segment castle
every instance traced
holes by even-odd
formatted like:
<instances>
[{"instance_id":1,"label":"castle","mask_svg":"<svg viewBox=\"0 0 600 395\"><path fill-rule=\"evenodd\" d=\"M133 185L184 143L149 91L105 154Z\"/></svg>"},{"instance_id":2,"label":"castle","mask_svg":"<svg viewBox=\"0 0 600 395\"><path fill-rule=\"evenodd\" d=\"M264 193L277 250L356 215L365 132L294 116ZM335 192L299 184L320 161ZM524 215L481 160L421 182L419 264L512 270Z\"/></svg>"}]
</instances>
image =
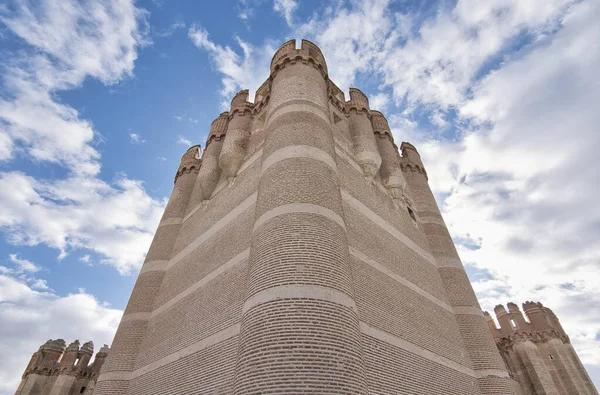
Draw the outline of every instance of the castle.
<instances>
[{"instance_id":1,"label":"castle","mask_svg":"<svg viewBox=\"0 0 600 395\"><path fill-rule=\"evenodd\" d=\"M499 331L481 309L428 184L428 176L416 147L404 141L398 150L384 114L370 108L367 96L351 87L349 100L329 78L326 60L317 46L303 39L298 50L294 39L282 45L273 56L269 76L250 103L247 89L236 94L229 110L213 121L203 154L196 145L184 154L175 177L175 186L145 260L111 348L95 385L93 394L237 394L597 394L555 317L542 307L524 308L531 322L521 321L512 305L504 316L498 307Z\"/></svg>"}]
</instances>

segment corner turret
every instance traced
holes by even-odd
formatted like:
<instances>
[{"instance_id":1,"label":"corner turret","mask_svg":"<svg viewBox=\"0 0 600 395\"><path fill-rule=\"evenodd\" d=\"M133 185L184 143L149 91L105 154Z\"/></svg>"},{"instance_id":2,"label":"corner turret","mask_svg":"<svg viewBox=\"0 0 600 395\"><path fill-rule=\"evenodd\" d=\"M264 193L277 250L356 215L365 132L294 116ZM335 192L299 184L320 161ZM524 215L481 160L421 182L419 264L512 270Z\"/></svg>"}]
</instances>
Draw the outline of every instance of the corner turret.
<instances>
[{"instance_id":1,"label":"corner turret","mask_svg":"<svg viewBox=\"0 0 600 395\"><path fill-rule=\"evenodd\" d=\"M199 158L201 147L200 145L192 145L184 154L181 159L180 164L176 173L174 182L176 183L178 179L182 174L191 172L193 171L198 172L201 162Z\"/></svg>"},{"instance_id":2,"label":"corner turret","mask_svg":"<svg viewBox=\"0 0 600 395\"><path fill-rule=\"evenodd\" d=\"M302 40L300 49L296 49L296 40L292 39L282 45L275 53L272 59L270 68L272 76L285 67L289 63L293 63L300 62L309 63L320 70L323 75L327 76L328 72L325 58L317 45L307 40Z\"/></svg>"}]
</instances>

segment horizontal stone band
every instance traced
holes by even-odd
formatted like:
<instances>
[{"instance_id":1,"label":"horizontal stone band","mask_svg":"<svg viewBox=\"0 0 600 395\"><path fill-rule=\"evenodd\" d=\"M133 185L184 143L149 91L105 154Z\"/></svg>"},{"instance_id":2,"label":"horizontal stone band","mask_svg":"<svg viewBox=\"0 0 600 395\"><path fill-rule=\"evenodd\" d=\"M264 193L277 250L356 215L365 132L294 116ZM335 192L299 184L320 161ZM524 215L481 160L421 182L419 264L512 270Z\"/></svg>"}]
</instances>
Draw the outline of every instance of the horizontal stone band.
<instances>
[{"instance_id":1,"label":"horizontal stone band","mask_svg":"<svg viewBox=\"0 0 600 395\"><path fill-rule=\"evenodd\" d=\"M311 113L321 118L328 124L330 124L329 116L326 110L314 102L307 100L297 99L295 100L289 100L283 103L273 110L270 113L265 123L267 125L273 122L277 118L288 113L292 112L296 113L300 112Z\"/></svg>"},{"instance_id":2,"label":"horizontal stone band","mask_svg":"<svg viewBox=\"0 0 600 395\"><path fill-rule=\"evenodd\" d=\"M243 314L257 306L264 303L280 299L296 298L317 299L335 303L352 309L356 311L356 305L354 301L351 297L344 293L335 289L316 285L283 285L266 289L255 294L246 300L243 307Z\"/></svg>"},{"instance_id":3,"label":"horizontal stone band","mask_svg":"<svg viewBox=\"0 0 600 395\"><path fill-rule=\"evenodd\" d=\"M455 314L466 315L474 315L484 317L483 313L480 308L469 306L453 306L453 310Z\"/></svg>"},{"instance_id":4,"label":"horizontal stone band","mask_svg":"<svg viewBox=\"0 0 600 395\"><path fill-rule=\"evenodd\" d=\"M204 286L209 282L231 269L240 264L247 262L249 257L250 249L248 248L235 256L225 263L180 293L178 294L162 305L158 307L152 312L151 316L154 317L164 312L174 305Z\"/></svg>"},{"instance_id":5,"label":"horizontal stone band","mask_svg":"<svg viewBox=\"0 0 600 395\"><path fill-rule=\"evenodd\" d=\"M136 321L134 320L144 321L148 320L150 317L151 313L147 312L138 312L134 313L130 313L123 315L123 316L121 320L122 324L123 322Z\"/></svg>"},{"instance_id":6,"label":"horizontal stone band","mask_svg":"<svg viewBox=\"0 0 600 395\"><path fill-rule=\"evenodd\" d=\"M343 201L371 221L380 227L403 244L415 252L431 264L435 266L435 260L431 254L430 254L411 240L391 224L382 218L361 202L350 194L347 190L342 190L341 192Z\"/></svg>"},{"instance_id":7,"label":"horizontal stone band","mask_svg":"<svg viewBox=\"0 0 600 395\"><path fill-rule=\"evenodd\" d=\"M276 150L267 157L262 163L261 174L267 171L269 168L277 163L287 159L298 158L318 160L324 163L330 167L335 171L337 171L337 167L334 159L326 152L316 147L305 145L291 145Z\"/></svg>"},{"instance_id":8,"label":"horizontal stone band","mask_svg":"<svg viewBox=\"0 0 600 395\"><path fill-rule=\"evenodd\" d=\"M168 260L155 260L153 261L149 261L144 263L141 269L139 274L152 271L165 271L168 265Z\"/></svg>"},{"instance_id":9,"label":"horizontal stone band","mask_svg":"<svg viewBox=\"0 0 600 395\"><path fill-rule=\"evenodd\" d=\"M360 251L353 247L350 247L350 254L368 265L403 285L449 312L454 313L453 308L445 302L435 297L416 285L390 270L374 260L370 258Z\"/></svg>"},{"instance_id":10,"label":"horizontal stone band","mask_svg":"<svg viewBox=\"0 0 600 395\"><path fill-rule=\"evenodd\" d=\"M185 257L194 251L211 237L237 218L243 213L250 208L253 207L257 199L257 193L255 192L227 214L210 227L210 228L189 244L169 261L168 268L172 267Z\"/></svg>"},{"instance_id":11,"label":"horizontal stone band","mask_svg":"<svg viewBox=\"0 0 600 395\"><path fill-rule=\"evenodd\" d=\"M113 371L111 372L104 372L98 377L97 382L110 381L129 381L131 378L131 372L127 371Z\"/></svg>"},{"instance_id":12,"label":"horizontal stone band","mask_svg":"<svg viewBox=\"0 0 600 395\"><path fill-rule=\"evenodd\" d=\"M211 346L238 335L240 331L240 325L236 324L199 341L191 345L140 368L131 373L131 379L134 379L168 364L207 348Z\"/></svg>"},{"instance_id":13,"label":"horizontal stone band","mask_svg":"<svg viewBox=\"0 0 600 395\"><path fill-rule=\"evenodd\" d=\"M400 348L430 361L454 370L474 378L479 378L480 376L475 371L470 368L460 364L445 357L441 356L396 336L372 326L364 322L360 323L361 332L372 337L396 347Z\"/></svg>"},{"instance_id":14,"label":"horizontal stone band","mask_svg":"<svg viewBox=\"0 0 600 395\"><path fill-rule=\"evenodd\" d=\"M262 225L275 217L287 214L296 214L307 213L322 216L335 222L345 229L345 224L343 218L333 211L327 208L317 205L306 203L292 203L290 204L282 205L268 211L261 215L255 222L253 231L255 231Z\"/></svg>"},{"instance_id":15,"label":"horizontal stone band","mask_svg":"<svg viewBox=\"0 0 600 395\"><path fill-rule=\"evenodd\" d=\"M168 225L177 225L181 224L183 219L179 217L173 217L169 218L162 219L158 226L159 227L160 227Z\"/></svg>"}]
</instances>

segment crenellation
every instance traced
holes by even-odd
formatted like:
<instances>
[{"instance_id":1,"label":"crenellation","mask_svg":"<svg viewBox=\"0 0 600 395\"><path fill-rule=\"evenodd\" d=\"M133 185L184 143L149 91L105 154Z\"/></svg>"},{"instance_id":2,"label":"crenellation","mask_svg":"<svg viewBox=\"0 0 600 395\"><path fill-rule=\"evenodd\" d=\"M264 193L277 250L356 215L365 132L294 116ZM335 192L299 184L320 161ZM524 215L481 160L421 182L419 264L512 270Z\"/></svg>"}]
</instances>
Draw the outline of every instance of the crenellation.
<instances>
[{"instance_id":1,"label":"crenellation","mask_svg":"<svg viewBox=\"0 0 600 395\"><path fill-rule=\"evenodd\" d=\"M82 393L89 387L93 387L100 369L109 350L107 344L97 353L94 362L89 363L93 352L93 344L90 340L79 347L80 343L77 339L67 347L63 339L50 340L40 346L38 351L34 353L22 377L22 381L14 395L21 395L54 394L59 395L77 393Z\"/></svg>"},{"instance_id":2,"label":"crenellation","mask_svg":"<svg viewBox=\"0 0 600 395\"><path fill-rule=\"evenodd\" d=\"M525 394L550 393L560 395L583 394L597 394L585 370L580 368L578 356L572 350L571 344L558 319L552 311L538 302L526 301L523 305L523 309L529 320L528 323L517 305L511 302L507 304L508 311L501 305L496 306L494 310L502 329L497 330L490 315L486 313L491 332L512 379L516 381Z\"/></svg>"}]
</instances>

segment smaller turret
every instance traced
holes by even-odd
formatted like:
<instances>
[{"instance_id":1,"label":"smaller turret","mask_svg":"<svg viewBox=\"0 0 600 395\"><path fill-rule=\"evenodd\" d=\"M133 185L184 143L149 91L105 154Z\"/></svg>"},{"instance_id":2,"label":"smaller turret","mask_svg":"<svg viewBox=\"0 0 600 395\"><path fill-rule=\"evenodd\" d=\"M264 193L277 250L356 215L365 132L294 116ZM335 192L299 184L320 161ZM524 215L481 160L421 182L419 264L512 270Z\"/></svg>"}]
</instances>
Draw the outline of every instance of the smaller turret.
<instances>
[{"instance_id":1,"label":"smaller turret","mask_svg":"<svg viewBox=\"0 0 600 395\"><path fill-rule=\"evenodd\" d=\"M184 173L188 173L193 171L198 172L201 162L199 158L200 154L201 146L199 145L193 145L185 152L181 159L180 164L176 173L175 180L175 184L178 178Z\"/></svg>"},{"instance_id":2,"label":"smaller turret","mask_svg":"<svg viewBox=\"0 0 600 395\"><path fill-rule=\"evenodd\" d=\"M236 176L239 169L246 155L247 142L250 135L250 129L252 118L252 103L248 102L249 90L242 90L235 95L231 102L230 115L225 138L221 150L219 158L219 165L225 176L231 183Z\"/></svg>"},{"instance_id":3,"label":"smaller turret","mask_svg":"<svg viewBox=\"0 0 600 395\"><path fill-rule=\"evenodd\" d=\"M60 362L60 373L65 371L69 372L73 370L76 361L77 361L79 350L80 343L77 339L71 343L66 349L64 353Z\"/></svg>"},{"instance_id":4,"label":"smaller turret","mask_svg":"<svg viewBox=\"0 0 600 395\"><path fill-rule=\"evenodd\" d=\"M371 120L379 151L382 160L380 170L380 174L383 182L390 194L395 199L401 199L406 183L402 172L400 164L401 159L397 147L394 142L390 128L386 118L380 111L371 110Z\"/></svg>"}]
</instances>

